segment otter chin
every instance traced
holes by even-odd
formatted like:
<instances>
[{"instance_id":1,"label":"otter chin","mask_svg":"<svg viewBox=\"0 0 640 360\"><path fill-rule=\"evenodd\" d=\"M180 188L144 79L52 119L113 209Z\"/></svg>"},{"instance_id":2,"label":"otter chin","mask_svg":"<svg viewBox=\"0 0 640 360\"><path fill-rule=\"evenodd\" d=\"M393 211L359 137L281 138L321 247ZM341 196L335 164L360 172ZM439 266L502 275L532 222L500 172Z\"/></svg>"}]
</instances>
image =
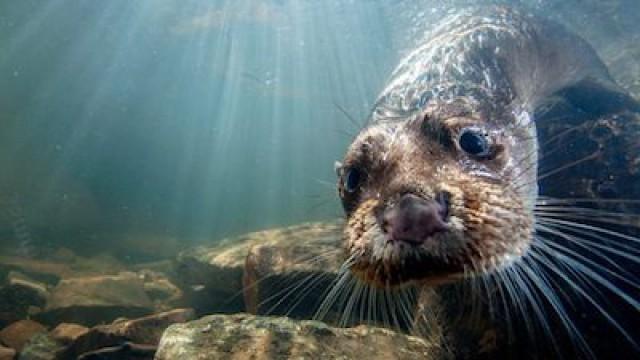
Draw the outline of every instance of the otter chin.
<instances>
[{"instance_id":1,"label":"otter chin","mask_svg":"<svg viewBox=\"0 0 640 360\"><path fill-rule=\"evenodd\" d=\"M363 130L351 145L342 164L337 169L339 174L338 191L348 218L345 234L345 245L352 273L365 282L378 287L387 288L419 283L436 284L452 281L507 265L525 253L532 238L534 217L530 199L536 187L528 172L535 171L535 138L530 135L531 127L508 127L460 103L424 111L404 121L379 121Z\"/></svg>"}]
</instances>

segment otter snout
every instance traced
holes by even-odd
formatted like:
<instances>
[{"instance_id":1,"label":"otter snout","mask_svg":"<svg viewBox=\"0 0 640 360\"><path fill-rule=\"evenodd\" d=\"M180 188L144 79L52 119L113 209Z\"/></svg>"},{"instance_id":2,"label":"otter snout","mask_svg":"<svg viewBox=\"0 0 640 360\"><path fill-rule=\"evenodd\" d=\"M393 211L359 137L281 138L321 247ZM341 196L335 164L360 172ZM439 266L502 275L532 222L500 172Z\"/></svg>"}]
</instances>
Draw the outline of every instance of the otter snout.
<instances>
[{"instance_id":1,"label":"otter snout","mask_svg":"<svg viewBox=\"0 0 640 360\"><path fill-rule=\"evenodd\" d=\"M422 198L413 194L404 194L395 204L385 209L382 215L381 222L381 227L388 237L388 241L401 241L413 244L421 244L434 234L447 230L446 219L448 212L448 205L443 196L438 196L436 200Z\"/></svg>"}]
</instances>

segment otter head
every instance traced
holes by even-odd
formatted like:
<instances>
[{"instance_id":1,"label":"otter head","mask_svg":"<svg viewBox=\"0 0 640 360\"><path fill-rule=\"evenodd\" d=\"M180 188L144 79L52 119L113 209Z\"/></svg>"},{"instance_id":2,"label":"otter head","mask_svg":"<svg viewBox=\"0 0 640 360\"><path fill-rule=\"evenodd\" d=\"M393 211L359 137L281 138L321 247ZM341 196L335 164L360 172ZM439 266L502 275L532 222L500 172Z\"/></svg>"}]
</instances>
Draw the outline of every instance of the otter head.
<instances>
[{"instance_id":1,"label":"otter head","mask_svg":"<svg viewBox=\"0 0 640 360\"><path fill-rule=\"evenodd\" d=\"M525 126L511 113L496 120L451 103L444 106L434 106L401 120L378 120L360 132L350 146L342 163L337 164L338 190L347 218L344 243L351 272L361 280L373 286L389 288L415 283L438 284L504 266L523 255L531 243L533 228L532 197L537 191L535 179L537 159L534 126L530 124Z\"/></svg>"}]
</instances>

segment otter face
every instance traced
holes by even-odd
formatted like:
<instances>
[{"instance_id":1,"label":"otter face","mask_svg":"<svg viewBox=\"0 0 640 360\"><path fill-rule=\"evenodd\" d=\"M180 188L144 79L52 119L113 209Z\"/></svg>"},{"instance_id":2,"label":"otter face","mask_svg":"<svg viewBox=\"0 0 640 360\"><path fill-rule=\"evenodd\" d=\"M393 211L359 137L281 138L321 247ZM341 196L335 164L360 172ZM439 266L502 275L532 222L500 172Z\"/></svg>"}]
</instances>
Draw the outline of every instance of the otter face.
<instances>
[{"instance_id":1,"label":"otter face","mask_svg":"<svg viewBox=\"0 0 640 360\"><path fill-rule=\"evenodd\" d=\"M526 145L525 133L517 133L517 127L498 126L480 117L466 113L442 115L428 111L409 120L389 122L380 121L362 131L350 146L342 164L338 168L338 192L347 216L344 242L352 273L368 284L379 287L395 287L417 282L432 284L452 281L467 275L484 272L505 265L518 258L528 249L533 230L533 214L527 198L530 192L531 164L538 159L526 150L535 146Z\"/></svg>"}]
</instances>

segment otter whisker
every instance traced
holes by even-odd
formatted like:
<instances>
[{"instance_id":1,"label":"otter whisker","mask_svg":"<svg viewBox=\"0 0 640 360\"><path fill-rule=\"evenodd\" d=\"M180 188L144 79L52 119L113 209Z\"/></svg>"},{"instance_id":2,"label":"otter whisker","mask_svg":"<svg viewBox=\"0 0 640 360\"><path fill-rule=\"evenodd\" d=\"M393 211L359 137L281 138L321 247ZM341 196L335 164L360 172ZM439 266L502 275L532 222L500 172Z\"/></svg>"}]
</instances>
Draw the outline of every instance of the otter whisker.
<instances>
[{"instance_id":1,"label":"otter whisker","mask_svg":"<svg viewBox=\"0 0 640 360\"><path fill-rule=\"evenodd\" d=\"M573 236L576 234L582 236L574 242L593 252L595 251L587 247L591 247L608 252L609 254L602 254L603 258L609 255L615 255L633 262L638 262L638 248L624 243L625 239L617 239L614 237L606 237L596 233L581 229L561 224L557 224L544 219L540 219L539 224L544 225L550 228L560 231L565 234ZM595 240L600 242L593 241Z\"/></svg>"},{"instance_id":2,"label":"otter whisker","mask_svg":"<svg viewBox=\"0 0 640 360\"><path fill-rule=\"evenodd\" d=\"M313 281L312 278L317 275L312 273L306 276L301 280L299 280L279 291L275 293L263 300L258 304L257 309L270 302L276 298L280 299L268 309L265 313L266 315L272 314L275 309L279 306L293 294L297 293L297 296L303 295L310 284L312 284L320 280L317 279L321 279L321 276L317 276ZM304 286L306 287L301 291L297 291ZM289 309L289 312L292 311L295 306L294 306Z\"/></svg>"},{"instance_id":3,"label":"otter whisker","mask_svg":"<svg viewBox=\"0 0 640 360\"><path fill-rule=\"evenodd\" d=\"M515 279L519 276L515 269L516 265L514 265L503 269L503 283L511 300L515 306L515 310L520 313L521 318L524 323L525 329L530 338L535 342L535 330L530 320L526 304L527 304L526 299L528 298L522 296L523 291L519 289L523 286Z\"/></svg>"},{"instance_id":4,"label":"otter whisker","mask_svg":"<svg viewBox=\"0 0 640 360\"><path fill-rule=\"evenodd\" d=\"M284 294L278 302L269 309L266 313L269 314L274 310L292 294L297 291L300 287L309 281L313 277L317 275L317 278L312 281L305 289L310 285L312 285L320 281L325 276L329 276L328 273L317 274L311 273L301 280L294 280L297 281L265 299L258 304L258 309L263 305ZM335 256L341 251L337 249L330 249L302 261L297 262L298 265L305 264L313 265L313 264ZM246 287L241 291L245 291L253 287L257 286L265 280L277 276L277 274L271 274L264 277L253 283L250 287ZM298 292L298 296L304 295L306 291ZM290 310L291 311L298 305L294 305ZM285 281L289 279L283 279L280 281ZM281 285L282 283L276 284Z\"/></svg>"},{"instance_id":5,"label":"otter whisker","mask_svg":"<svg viewBox=\"0 0 640 360\"><path fill-rule=\"evenodd\" d=\"M355 261L355 255L351 255L342 265L338 272L338 276L334 280L330 287L327 289L323 295L323 300L319 307L314 315L314 319L320 320L324 319L330 310L330 309L335 303L339 295L343 294L345 283L352 277L349 269Z\"/></svg>"},{"instance_id":6,"label":"otter whisker","mask_svg":"<svg viewBox=\"0 0 640 360\"><path fill-rule=\"evenodd\" d=\"M366 124L366 122L361 124L345 109L334 100L333 103L334 107L338 109L341 114L346 118L355 129L357 131L361 131Z\"/></svg>"},{"instance_id":7,"label":"otter whisker","mask_svg":"<svg viewBox=\"0 0 640 360\"><path fill-rule=\"evenodd\" d=\"M391 329L397 330L399 329L399 325L397 321L396 316L394 305L391 296L389 287L388 286L384 288L382 293L385 305L385 312L389 314L390 321L389 324Z\"/></svg>"},{"instance_id":8,"label":"otter whisker","mask_svg":"<svg viewBox=\"0 0 640 360\"><path fill-rule=\"evenodd\" d=\"M377 301L378 295L378 288L373 286L371 288L373 291L371 295L371 304L370 309L372 309L373 315L373 321L374 325L377 325L378 321Z\"/></svg>"},{"instance_id":9,"label":"otter whisker","mask_svg":"<svg viewBox=\"0 0 640 360\"><path fill-rule=\"evenodd\" d=\"M343 129L340 129L336 128L332 130L334 131L334 132L341 135L347 139L347 140L351 140L356 137L357 134L353 133L350 132Z\"/></svg>"},{"instance_id":10,"label":"otter whisker","mask_svg":"<svg viewBox=\"0 0 640 360\"><path fill-rule=\"evenodd\" d=\"M548 148L552 142L573 131L576 131L581 128L577 126L570 129L568 129L552 137L541 144L538 144L537 148L531 151L517 162L513 167L515 169L519 169L521 164L532 159L536 155L538 156L537 161L532 161L529 166L519 172L516 176L509 179L508 183L515 184L525 175L535 168L540 163L556 153L562 148L558 146L550 149ZM537 149L545 149L545 152L539 153ZM570 144L577 141L577 139L568 143Z\"/></svg>"},{"instance_id":11,"label":"otter whisker","mask_svg":"<svg viewBox=\"0 0 640 360\"><path fill-rule=\"evenodd\" d=\"M412 292L410 289L401 289L397 293L398 302L401 312L403 324L411 324L415 318L414 313L411 309L412 301L410 297Z\"/></svg>"},{"instance_id":12,"label":"otter whisker","mask_svg":"<svg viewBox=\"0 0 640 360\"><path fill-rule=\"evenodd\" d=\"M512 320L513 318L511 314L511 308L508 303L509 301L514 302L511 292L503 288L509 284L504 283L507 281L503 273L506 270L502 269L498 269L492 274L488 275L494 282L499 294L502 306L502 309L506 319L507 329L507 335L508 341L511 341L514 337L515 332L514 332Z\"/></svg>"},{"instance_id":13,"label":"otter whisker","mask_svg":"<svg viewBox=\"0 0 640 360\"><path fill-rule=\"evenodd\" d=\"M295 310L306 297L310 293L325 279L331 275L327 273L322 273L311 280L293 300L295 302L290 307L290 309L286 312L285 316L290 316L293 310Z\"/></svg>"},{"instance_id":14,"label":"otter whisker","mask_svg":"<svg viewBox=\"0 0 640 360\"><path fill-rule=\"evenodd\" d=\"M342 306L342 313L340 318L339 323L341 327L345 327L349 324L351 319L354 302L358 295L360 289L358 287L360 282L356 277L351 276L347 285L346 290L342 294L340 298L339 302Z\"/></svg>"},{"instance_id":15,"label":"otter whisker","mask_svg":"<svg viewBox=\"0 0 640 360\"><path fill-rule=\"evenodd\" d=\"M606 262L621 273L618 273L595 262L576 252L571 250L551 239L549 241L551 246L551 242L562 251L569 253L573 256L580 258L583 261L588 262L593 266L600 269L604 272L609 274L615 277L633 287L640 288L640 284L638 284L637 280L629 280L634 278L634 275L629 273L615 262L615 261L607 256L600 253L582 244L581 240L584 241L584 239L575 238L571 235L556 231L552 229L549 229L548 233L559 236L588 251L599 259L606 261ZM637 262L637 258L633 260ZM630 277L628 279L625 275Z\"/></svg>"},{"instance_id":16,"label":"otter whisker","mask_svg":"<svg viewBox=\"0 0 640 360\"><path fill-rule=\"evenodd\" d=\"M527 264L523 261L516 264L518 265L513 267L514 273L518 275L515 276L515 280L519 285L519 289L525 296L525 298L533 310L533 312L537 319L537 323L541 325L543 331L551 342L554 349L559 352L559 348L550 325L545 309L541 306L542 300L534 290L536 284L532 284L532 280L528 277L525 269L527 269ZM535 342L535 331L532 338Z\"/></svg>"},{"instance_id":17,"label":"otter whisker","mask_svg":"<svg viewBox=\"0 0 640 360\"><path fill-rule=\"evenodd\" d=\"M619 249L615 248L611 245L604 245L598 242L593 241L588 238L592 238L606 242L611 240L598 235L580 229L570 228L572 227L547 222L542 219L536 225L537 230L550 233L559 236L599 257L615 267L619 267L608 255L612 254L626 259L633 262L640 263L640 258L636 255L627 252L639 253L640 249L614 243L621 248ZM585 237L577 237L570 233L576 233ZM611 254L601 254L598 250L602 250Z\"/></svg>"},{"instance_id":18,"label":"otter whisker","mask_svg":"<svg viewBox=\"0 0 640 360\"><path fill-rule=\"evenodd\" d=\"M538 155L537 161L532 161L532 163L513 178L510 179L510 183L514 183L518 181L522 176L530 171L535 167L543 160L547 159L561 149L559 146L549 149L550 144L554 141L559 139L564 136L568 135L571 132L576 131L581 128L577 126L561 132L553 136L537 146L537 148L531 151L519 160L513 167L515 169L519 169L523 162L531 160L534 156ZM546 149L541 154L537 149ZM572 140L569 144L578 141L576 140ZM534 140L535 138L530 139Z\"/></svg>"},{"instance_id":19,"label":"otter whisker","mask_svg":"<svg viewBox=\"0 0 640 360\"><path fill-rule=\"evenodd\" d=\"M365 323L365 314L366 302L368 298L368 294L370 290L370 285L365 282L361 281L360 280L361 285L363 288L361 295L359 297L358 308L359 306L359 322L357 323L361 324ZM366 321L367 325L369 323L369 319L367 317Z\"/></svg>"},{"instance_id":20,"label":"otter whisker","mask_svg":"<svg viewBox=\"0 0 640 360\"><path fill-rule=\"evenodd\" d=\"M587 213L583 214L568 212L548 212L536 211L536 215L549 219L552 218L556 218L566 220L586 220L591 222L595 222L603 224L617 225L622 226L637 227L640 220L637 215L631 215L623 213L616 215L609 214L595 215L596 213L591 214Z\"/></svg>"},{"instance_id":21,"label":"otter whisker","mask_svg":"<svg viewBox=\"0 0 640 360\"><path fill-rule=\"evenodd\" d=\"M578 329L570 318L565 308L562 304L559 298L555 293L551 286L550 281L545 275L543 271L539 268L533 258L524 258L525 266L522 267L527 273L531 280L531 283L536 286L545 297L544 297L551 306L560 319L561 322L570 336L571 340L577 348L588 354L590 358L596 358L588 344ZM526 264L526 260L530 260L532 264Z\"/></svg>"},{"instance_id":22,"label":"otter whisker","mask_svg":"<svg viewBox=\"0 0 640 360\"><path fill-rule=\"evenodd\" d=\"M524 187L536 183L538 183L544 179L588 161L593 160L601 156L601 151L597 150L590 154L578 159L558 167L543 174L539 174L536 179L528 182L519 184L512 188L516 191L520 190Z\"/></svg>"},{"instance_id":23,"label":"otter whisker","mask_svg":"<svg viewBox=\"0 0 640 360\"><path fill-rule=\"evenodd\" d=\"M330 249L308 258L303 258L293 262L293 264L300 265L306 264L311 265L322 260L335 258L342 251L339 249ZM277 276L277 274L271 274L262 277L248 286L244 286L239 290L228 298L227 303L234 301L237 297L241 296L248 290L250 290L258 286L265 281ZM283 281L287 281L290 279L288 278L280 280Z\"/></svg>"},{"instance_id":24,"label":"otter whisker","mask_svg":"<svg viewBox=\"0 0 640 360\"><path fill-rule=\"evenodd\" d=\"M582 203L602 203L609 204L607 203L622 204L640 204L640 199L621 199L617 198L613 199L601 198L556 198L539 195L537 201L537 205L544 206L548 204L573 204L571 205Z\"/></svg>"},{"instance_id":25,"label":"otter whisker","mask_svg":"<svg viewBox=\"0 0 640 360\"><path fill-rule=\"evenodd\" d=\"M538 214L543 216L548 214L550 216L578 216L590 218L599 222L603 217L605 221L620 221L620 219L627 219L627 222L622 225L636 225L640 223L640 215L626 212L617 212L595 209L578 207L558 206L553 206L549 205L545 206L536 205L537 207L534 211Z\"/></svg>"},{"instance_id":26,"label":"otter whisker","mask_svg":"<svg viewBox=\"0 0 640 360\"><path fill-rule=\"evenodd\" d=\"M595 268L623 282L632 287L639 288L640 287L636 282L600 265L589 259L573 251L572 251L548 238L547 246L563 256L563 259L572 264L578 262L578 260ZM593 278L587 274L581 272L580 276L576 278L582 278L585 285L593 288L597 291L590 283Z\"/></svg>"},{"instance_id":27,"label":"otter whisker","mask_svg":"<svg viewBox=\"0 0 640 360\"><path fill-rule=\"evenodd\" d=\"M549 223L565 225L570 227L588 230L598 233L607 235L612 236L616 238L627 240L633 243L640 243L640 238L625 234L619 232L598 227L586 224L573 222L549 217L545 217L545 221Z\"/></svg>"},{"instance_id":28,"label":"otter whisker","mask_svg":"<svg viewBox=\"0 0 640 360\"><path fill-rule=\"evenodd\" d=\"M537 259L550 270L557 275L571 286L573 290L577 292L592 305L596 308L599 313L603 316L624 336L627 341L638 349L638 345L634 339L609 313L585 291L580 286L570 279L558 269L550 263L541 258L536 252L530 252L531 256ZM547 252L551 256L557 255L556 254L543 246L538 247L543 251ZM568 260L565 256L564 261Z\"/></svg>"},{"instance_id":29,"label":"otter whisker","mask_svg":"<svg viewBox=\"0 0 640 360\"><path fill-rule=\"evenodd\" d=\"M333 182L316 178L313 180L318 184L322 185L333 191L335 191L335 182Z\"/></svg>"},{"instance_id":30,"label":"otter whisker","mask_svg":"<svg viewBox=\"0 0 640 360\"><path fill-rule=\"evenodd\" d=\"M389 319L389 312L387 311L389 307L387 303L387 298L385 297L385 293L386 293L384 288L380 288L382 289L379 289L378 294L380 297L380 304L382 307L382 324L387 328L391 327Z\"/></svg>"},{"instance_id":31,"label":"otter whisker","mask_svg":"<svg viewBox=\"0 0 640 360\"><path fill-rule=\"evenodd\" d=\"M565 254L560 254L557 252L553 252L558 256L565 261L571 264L573 268L579 271L592 280L602 285L624 300L630 305L637 310L640 310L640 303L627 294L617 286L613 284L602 276L575 259L570 257ZM538 244L539 247L545 248L551 252L551 248L547 245Z\"/></svg>"}]
</instances>

